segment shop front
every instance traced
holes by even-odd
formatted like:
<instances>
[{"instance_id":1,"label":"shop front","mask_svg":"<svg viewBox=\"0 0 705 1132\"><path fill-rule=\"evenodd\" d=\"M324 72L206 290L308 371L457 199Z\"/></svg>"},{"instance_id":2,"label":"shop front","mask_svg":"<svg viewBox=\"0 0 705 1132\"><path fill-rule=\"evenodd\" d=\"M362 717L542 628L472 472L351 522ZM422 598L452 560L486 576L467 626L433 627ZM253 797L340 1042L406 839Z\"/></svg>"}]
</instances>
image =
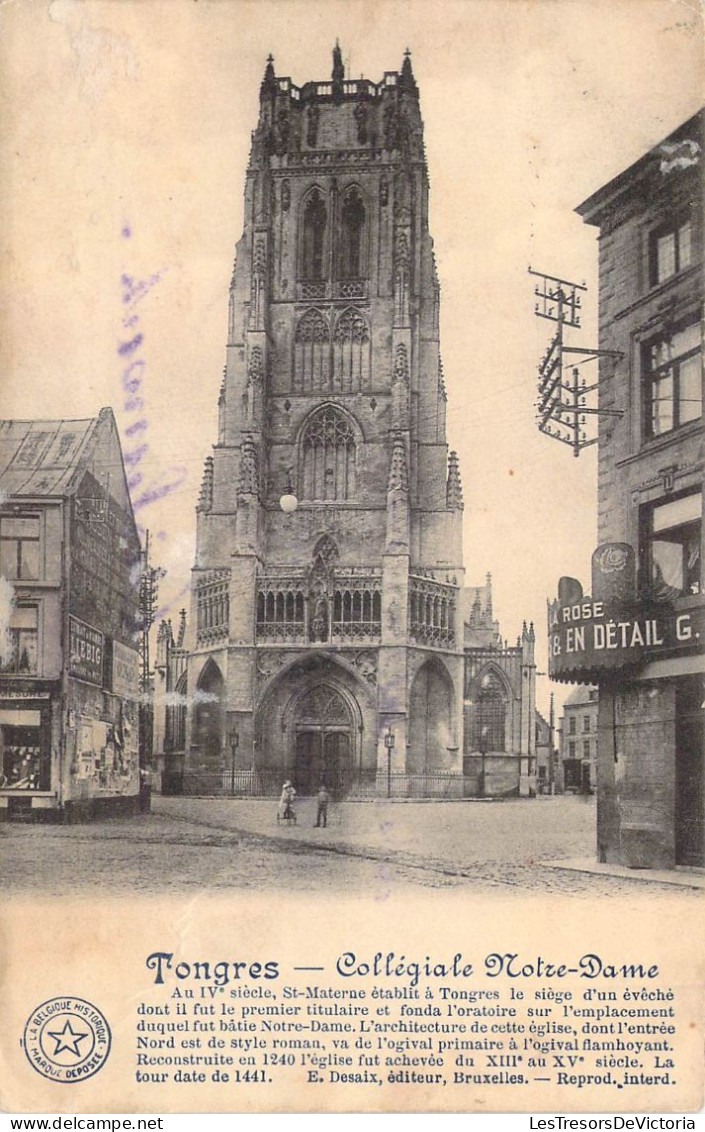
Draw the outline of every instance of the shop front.
<instances>
[{"instance_id":1,"label":"shop front","mask_svg":"<svg viewBox=\"0 0 705 1132\"><path fill-rule=\"evenodd\" d=\"M15 817L19 818L34 811L51 809L57 807L58 789L55 770L52 766L52 752L55 748L52 738L53 728L58 731L59 699L59 685L46 682L23 681L20 687L15 681L11 686L0 685L0 820Z\"/></svg>"},{"instance_id":2,"label":"shop front","mask_svg":"<svg viewBox=\"0 0 705 1132\"><path fill-rule=\"evenodd\" d=\"M697 595L687 595L667 601L636 597L634 552L627 544L603 544L593 555L592 595L585 594L577 579L561 578L556 601L548 605L549 674L560 683L599 684L597 814L597 859L638 868L666 868L705 865L705 734L702 705L705 700L705 661L701 643L705 638L705 610Z\"/></svg>"}]
</instances>

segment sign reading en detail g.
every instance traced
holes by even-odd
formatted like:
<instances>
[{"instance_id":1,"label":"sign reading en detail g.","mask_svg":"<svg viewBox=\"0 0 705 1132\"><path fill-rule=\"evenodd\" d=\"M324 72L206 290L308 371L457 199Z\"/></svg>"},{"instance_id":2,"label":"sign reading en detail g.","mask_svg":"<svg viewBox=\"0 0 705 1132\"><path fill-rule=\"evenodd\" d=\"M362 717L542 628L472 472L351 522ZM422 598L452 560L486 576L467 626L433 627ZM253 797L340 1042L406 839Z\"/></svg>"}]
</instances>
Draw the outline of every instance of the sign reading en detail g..
<instances>
[{"instance_id":1,"label":"sign reading en detail g.","mask_svg":"<svg viewBox=\"0 0 705 1132\"><path fill-rule=\"evenodd\" d=\"M702 608L679 611L668 603L636 602L634 551L626 544L603 544L593 555L593 597L584 594L580 581L564 576L559 582L558 599L548 605L549 676L556 680L570 682L593 682L601 672L639 665L650 659L699 647L701 634L705 629L705 615Z\"/></svg>"}]
</instances>

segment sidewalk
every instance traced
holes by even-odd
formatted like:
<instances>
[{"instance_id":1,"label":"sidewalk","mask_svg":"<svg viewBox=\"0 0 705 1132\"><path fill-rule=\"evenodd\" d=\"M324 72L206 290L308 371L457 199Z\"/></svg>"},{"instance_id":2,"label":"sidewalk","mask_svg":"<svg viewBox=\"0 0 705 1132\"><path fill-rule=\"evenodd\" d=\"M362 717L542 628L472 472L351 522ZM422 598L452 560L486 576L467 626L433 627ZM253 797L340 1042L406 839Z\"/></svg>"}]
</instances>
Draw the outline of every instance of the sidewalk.
<instances>
[{"instance_id":1,"label":"sidewalk","mask_svg":"<svg viewBox=\"0 0 705 1132\"><path fill-rule=\"evenodd\" d=\"M308 798L296 801L297 825L276 824L276 799L200 798L154 796L153 812L222 830L238 831L294 845L301 850L312 848L374 860L384 860L446 874L473 877L482 868L529 872L548 868L617 877L630 881L675 885L690 888L705 888L705 876L696 873L637 870L598 864L595 860L595 800L569 796L487 802L401 803L382 800L336 804L329 807L328 828L315 829L316 801Z\"/></svg>"}]
</instances>

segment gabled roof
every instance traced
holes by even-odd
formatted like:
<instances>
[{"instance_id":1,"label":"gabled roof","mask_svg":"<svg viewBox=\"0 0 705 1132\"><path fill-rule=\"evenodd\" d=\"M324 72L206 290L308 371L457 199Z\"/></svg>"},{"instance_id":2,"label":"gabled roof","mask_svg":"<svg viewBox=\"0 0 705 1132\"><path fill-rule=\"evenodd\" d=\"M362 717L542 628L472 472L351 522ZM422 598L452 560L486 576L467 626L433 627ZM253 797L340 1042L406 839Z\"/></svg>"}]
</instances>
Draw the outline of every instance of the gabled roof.
<instances>
[{"instance_id":1,"label":"gabled roof","mask_svg":"<svg viewBox=\"0 0 705 1132\"><path fill-rule=\"evenodd\" d=\"M59 496L70 494L77 481L76 472L85 468L85 461L92 447L91 441L98 427L98 417L78 420L0 420L0 491L3 496Z\"/></svg>"}]
</instances>

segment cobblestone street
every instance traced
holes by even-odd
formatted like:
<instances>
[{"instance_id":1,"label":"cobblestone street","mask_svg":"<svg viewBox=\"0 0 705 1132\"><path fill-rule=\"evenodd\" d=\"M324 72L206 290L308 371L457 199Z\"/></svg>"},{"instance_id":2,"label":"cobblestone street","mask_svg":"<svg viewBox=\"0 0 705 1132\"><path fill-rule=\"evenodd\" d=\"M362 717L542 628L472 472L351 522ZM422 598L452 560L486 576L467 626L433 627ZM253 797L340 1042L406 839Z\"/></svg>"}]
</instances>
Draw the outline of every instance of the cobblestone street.
<instances>
[{"instance_id":1,"label":"cobblestone street","mask_svg":"<svg viewBox=\"0 0 705 1132\"><path fill-rule=\"evenodd\" d=\"M315 803L307 798L298 803L298 823L290 827L277 825L275 801L153 797L153 813L142 817L69 826L11 824L0 827L5 891L43 890L59 896L97 888L117 894L239 889L376 893L381 897L403 888L462 887L479 891L529 891L612 897L679 892L683 899L697 898L697 878L680 877L685 886L676 888L644 873L626 876L598 875L549 865L565 858L594 859L594 802L576 796L491 803L351 803L331 808L327 829L314 829Z\"/></svg>"}]
</instances>

